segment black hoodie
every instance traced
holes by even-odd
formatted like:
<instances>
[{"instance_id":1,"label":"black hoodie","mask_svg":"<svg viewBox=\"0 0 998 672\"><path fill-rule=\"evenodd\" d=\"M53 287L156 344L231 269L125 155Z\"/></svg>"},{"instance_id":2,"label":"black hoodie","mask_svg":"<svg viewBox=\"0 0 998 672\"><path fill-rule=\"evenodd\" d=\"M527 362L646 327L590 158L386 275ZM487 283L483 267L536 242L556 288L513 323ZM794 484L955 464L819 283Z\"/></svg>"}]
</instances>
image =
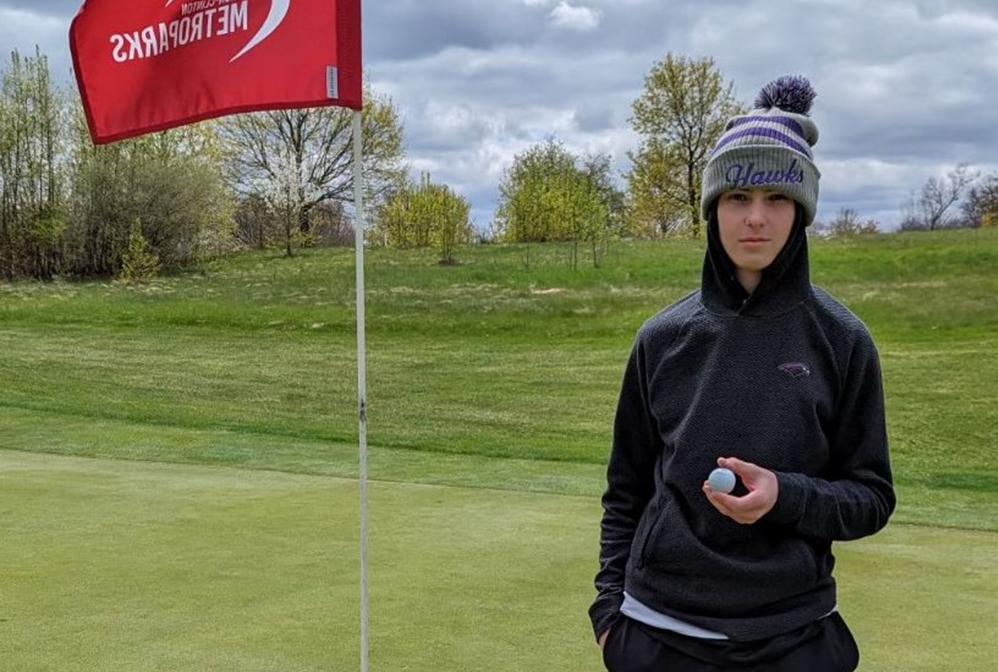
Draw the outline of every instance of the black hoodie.
<instances>
[{"instance_id":1,"label":"black hoodie","mask_svg":"<svg viewBox=\"0 0 998 672\"><path fill-rule=\"evenodd\" d=\"M600 568L595 579L598 596L589 611L597 637L617 620L624 591L652 609L740 641L760 640L795 630L830 612L837 604L831 543L871 535L885 525L895 505L888 451L881 377L876 347L863 323L830 295L810 284L806 234L798 205L798 219L786 244L751 295L741 286L720 243L715 208L710 219L701 288L649 319L639 330L623 377L602 504ZM700 488L720 456L739 458L776 472L780 491L774 508L755 524L742 526L714 509Z\"/></svg>"}]
</instances>

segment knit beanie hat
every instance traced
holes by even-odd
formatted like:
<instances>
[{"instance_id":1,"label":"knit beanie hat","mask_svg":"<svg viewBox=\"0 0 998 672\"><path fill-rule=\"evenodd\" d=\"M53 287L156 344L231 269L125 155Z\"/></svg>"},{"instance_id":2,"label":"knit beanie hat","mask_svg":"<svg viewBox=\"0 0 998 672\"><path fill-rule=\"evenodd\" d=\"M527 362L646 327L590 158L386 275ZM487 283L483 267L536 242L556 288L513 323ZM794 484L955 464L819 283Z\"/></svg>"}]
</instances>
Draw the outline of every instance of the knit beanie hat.
<instances>
[{"instance_id":1,"label":"knit beanie hat","mask_svg":"<svg viewBox=\"0 0 998 672\"><path fill-rule=\"evenodd\" d=\"M710 207L723 192L734 189L765 188L782 193L803 206L805 227L814 221L818 195L820 173L814 164L811 148L818 140L818 129L808 115L816 94L808 80L800 76L784 76L764 86L757 97L752 112L731 118L709 157L702 179L701 213L704 219L708 219Z\"/></svg>"}]
</instances>

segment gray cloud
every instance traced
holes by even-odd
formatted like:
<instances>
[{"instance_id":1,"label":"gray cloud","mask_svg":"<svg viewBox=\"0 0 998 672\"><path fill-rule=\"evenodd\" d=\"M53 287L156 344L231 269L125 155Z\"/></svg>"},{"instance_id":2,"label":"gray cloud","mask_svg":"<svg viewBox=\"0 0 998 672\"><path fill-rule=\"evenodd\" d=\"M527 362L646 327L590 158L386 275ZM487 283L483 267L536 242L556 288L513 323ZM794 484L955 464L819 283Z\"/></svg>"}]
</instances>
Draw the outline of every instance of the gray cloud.
<instances>
[{"instance_id":1,"label":"gray cloud","mask_svg":"<svg viewBox=\"0 0 998 672\"><path fill-rule=\"evenodd\" d=\"M619 111L615 108L608 104L603 104L598 100L584 101L574 112L574 117L577 129L583 133L598 133L618 125Z\"/></svg>"},{"instance_id":2,"label":"gray cloud","mask_svg":"<svg viewBox=\"0 0 998 672\"><path fill-rule=\"evenodd\" d=\"M526 45L534 43L545 29L545 7L531 6L518 1L498 3L490 0L435 0L431 2L414 2L410 0L389 0L384 2L366 3L364 7L364 33L365 55L369 61L400 61L423 58L456 47L486 52L509 45Z\"/></svg>"},{"instance_id":3,"label":"gray cloud","mask_svg":"<svg viewBox=\"0 0 998 672\"><path fill-rule=\"evenodd\" d=\"M21 11L41 15L72 19L83 2L77 0L0 0L0 12L5 9Z\"/></svg>"}]
</instances>

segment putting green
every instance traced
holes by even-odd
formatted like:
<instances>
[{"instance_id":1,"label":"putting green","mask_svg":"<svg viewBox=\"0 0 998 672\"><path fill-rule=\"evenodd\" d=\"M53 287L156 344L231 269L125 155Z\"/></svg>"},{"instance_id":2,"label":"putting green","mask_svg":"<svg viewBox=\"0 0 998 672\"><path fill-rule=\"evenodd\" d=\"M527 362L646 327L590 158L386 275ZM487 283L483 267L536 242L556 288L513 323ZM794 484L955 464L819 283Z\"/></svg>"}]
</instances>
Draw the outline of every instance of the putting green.
<instances>
[{"instance_id":1,"label":"putting green","mask_svg":"<svg viewBox=\"0 0 998 672\"><path fill-rule=\"evenodd\" d=\"M24 671L188 670L297 671L358 669L358 488L354 480L213 467L60 457L0 450L0 656L4 669ZM370 502L371 670L447 671L602 670L586 619L597 546L598 498L372 481ZM841 607L861 642L864 670L998 670L993 635L998 613L998 534L893 525L875 538L838 546Z\"/></svg>"}]
</instances>

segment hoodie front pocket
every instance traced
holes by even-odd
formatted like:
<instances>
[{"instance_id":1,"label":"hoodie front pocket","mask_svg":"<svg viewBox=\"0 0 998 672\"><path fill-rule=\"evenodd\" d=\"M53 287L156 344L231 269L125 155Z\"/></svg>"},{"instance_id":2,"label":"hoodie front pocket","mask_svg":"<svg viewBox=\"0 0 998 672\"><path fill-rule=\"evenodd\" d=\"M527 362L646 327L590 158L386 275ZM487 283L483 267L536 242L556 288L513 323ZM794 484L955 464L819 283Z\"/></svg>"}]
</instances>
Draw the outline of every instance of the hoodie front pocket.
<instances>
[{"instance_id":1,"label":"hoodie front pocket","mask_svg":"<svg viewBox=\"0 0 998 672\"><path fill-rule=\"evenodd\" d=\"M637 567L644 567L650 552L659 541L663 532L663 523L667 510L674 505L673 501L659 495L653 501L655 505L654 509L647 512L648 522L642 533L638 538L638 544Z\"/></svg>"}]
</instances>

